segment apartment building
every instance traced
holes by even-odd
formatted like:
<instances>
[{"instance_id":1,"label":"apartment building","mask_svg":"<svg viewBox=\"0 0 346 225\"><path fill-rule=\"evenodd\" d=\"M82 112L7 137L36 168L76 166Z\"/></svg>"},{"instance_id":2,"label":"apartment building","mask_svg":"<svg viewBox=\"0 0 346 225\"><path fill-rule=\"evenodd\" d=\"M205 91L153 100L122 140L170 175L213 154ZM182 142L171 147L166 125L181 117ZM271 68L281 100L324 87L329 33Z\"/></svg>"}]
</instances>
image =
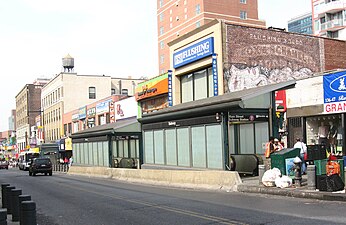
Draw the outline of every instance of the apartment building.
<instances>
[{"instance_id":1,"label":"apartment building","mask_svg":"<svg viewBox=\"0 0 346 225\"><path fill-rule=\"evenodd\" d=\"M63 119L63 115L66 113L93 103L94 102L116 94L122 94L134 97L136 85L144 80L143 79L121 78L115 78L110 76L100 75L78 75L77 73L63 72L52 79L42 90L41 101L43 112L43 121L45 140L47 142L54 142L64 136Z\"/></svg>"},{"instance_id":2,"label":"apartment building","mask_svg":"<svg viewBox=\"0 0 346 225\"><path fill-rule=\"evenodd\" d=\"M346 40L346 0L312 0L312 14L314 35L325 37L333 38L342 40Z\"/></svg>"},{"instance_id":3,"label":"apartment building","mask_svg":"<svg viewBox=\"0 0 346 225\"><path fill-rule=\"evenodd\" d=\"M157 0L157 18L158 42L159 75L165 73L170 69L170 57L168 43L176 38L216 19L224 20L230 23L241 25L252 26L261 28L265 28L265 22L258 19L258 0L217 0L219 1L211 0Z\"/></svg>"},{"instance_id":4,"label":"apartment building","mask_svg":"<svg viewBox=\"0 0 346 225\"><path fill-rule=\"evenodd\" d=\"M291 19L291 20L288 21L288 32L292 32L297 33L313 35L312 20L312 13L310 12L304 14Z\"/></svg>"},{"instance_id":5,"label":"apartment building","mask_svg":"<svg viewBox=\"0 0 346 225\"><path fill-rule=\"evenodd\" d=\"M35 126L35 117L41 114L41 91L43 87L43 82L38 84L26 84L19 93L15 96L16 104L16 124L17 146L19 151L22 150L27 149L30 143L30 137L31 135L30 130L31 126Z\"/></svg>"}]
</instances>

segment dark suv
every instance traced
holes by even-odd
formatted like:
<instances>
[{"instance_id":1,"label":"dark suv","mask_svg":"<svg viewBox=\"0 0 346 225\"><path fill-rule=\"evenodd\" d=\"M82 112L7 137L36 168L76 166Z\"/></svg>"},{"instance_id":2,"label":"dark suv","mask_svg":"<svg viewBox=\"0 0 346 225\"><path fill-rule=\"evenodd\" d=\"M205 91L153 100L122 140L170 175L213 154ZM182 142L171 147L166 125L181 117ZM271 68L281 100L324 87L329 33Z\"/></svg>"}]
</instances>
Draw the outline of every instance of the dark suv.
<instances>
[{"instance_id":1,"label":"dark suv","mask_svg":"<svg viewBox=\"0 0 346 225\"><path fill-rule=\"evenodd\" d=\"M48 175L52 176L52 164L50 159L48 158L34 158L36 159L32 159L29 166L29 176L34 176L38 173L44 173L45 175L50 174Z\"/></svg>"}]
</instances>

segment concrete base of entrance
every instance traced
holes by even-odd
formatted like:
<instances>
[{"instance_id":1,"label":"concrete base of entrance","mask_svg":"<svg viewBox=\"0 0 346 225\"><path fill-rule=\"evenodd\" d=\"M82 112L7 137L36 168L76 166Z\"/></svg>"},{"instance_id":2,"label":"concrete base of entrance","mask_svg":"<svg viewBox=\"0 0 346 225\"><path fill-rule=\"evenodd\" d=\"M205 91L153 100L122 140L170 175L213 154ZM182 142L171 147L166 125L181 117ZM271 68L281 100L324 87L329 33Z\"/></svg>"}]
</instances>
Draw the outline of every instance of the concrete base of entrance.
<instances>
[{"instance_id":1,"label":"concrete base of entrance","mask_svg":"<svg viewBox=\"0 0 346 225\"><path fill-rule=\"evenodd\" d=\"M150 184L165 185L170 186L191 188L200 189L209 189L231 191L237 191L237 185L243 183L237 171L212 171L204 170L206 171L174 170L161 170L139 169L105 168L107 167L87 167L74 165L69 168L68 174L72 174L110 178L131 182L145 183Z\"/></svg>"}]
</instances>

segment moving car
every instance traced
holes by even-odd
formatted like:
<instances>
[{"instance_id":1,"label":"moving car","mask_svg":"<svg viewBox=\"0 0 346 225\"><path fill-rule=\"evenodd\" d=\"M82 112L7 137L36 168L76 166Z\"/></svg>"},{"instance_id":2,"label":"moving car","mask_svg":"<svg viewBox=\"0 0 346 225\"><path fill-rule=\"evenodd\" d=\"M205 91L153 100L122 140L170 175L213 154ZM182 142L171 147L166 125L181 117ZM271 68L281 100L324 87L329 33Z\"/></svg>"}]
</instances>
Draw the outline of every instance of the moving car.
<instances>
[{"instance_id":1,"label":"moving car","mask_svg":"<svg viewBox=\"0 0 346 225\"><path fill-rule=\"evenodd\" d=\"M50 174L48 175L52 176L52 163L50 159L51 158L33 158L29 164L29 176L34 176L38 173L44 173L45 175Z\"/></svg>"},{"instance_id":2,"label":"moving car","mask_svg":"<svg viewBox=\"0 0 346 225\"><path fill-rule=\"evenodd\" d=\"M0 162L0 169L8 169L9 165L8 161L7 161L4 159L3 158Z\"/></svg>"}]
</instances>

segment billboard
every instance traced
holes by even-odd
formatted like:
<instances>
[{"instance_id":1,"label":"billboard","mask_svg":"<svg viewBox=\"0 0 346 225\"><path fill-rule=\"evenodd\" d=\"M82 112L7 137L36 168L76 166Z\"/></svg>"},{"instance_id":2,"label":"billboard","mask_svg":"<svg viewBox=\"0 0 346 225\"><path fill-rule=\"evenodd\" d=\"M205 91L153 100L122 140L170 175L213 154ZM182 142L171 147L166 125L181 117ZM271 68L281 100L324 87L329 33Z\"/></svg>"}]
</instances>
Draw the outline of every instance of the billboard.
<instances>
[{"instance_id":1,"label":"billboard","mask_svg":"<svg viewBox=\"0 0 346 225\"><path fill-rule=\"evenodd\" d=\"M323 81L324 103L324 113L339 113L346 112L346 86L345 82L346 75L346 71L335 72L337 73L328 74L323 76Z\"/></svg>"}]
</instances>

